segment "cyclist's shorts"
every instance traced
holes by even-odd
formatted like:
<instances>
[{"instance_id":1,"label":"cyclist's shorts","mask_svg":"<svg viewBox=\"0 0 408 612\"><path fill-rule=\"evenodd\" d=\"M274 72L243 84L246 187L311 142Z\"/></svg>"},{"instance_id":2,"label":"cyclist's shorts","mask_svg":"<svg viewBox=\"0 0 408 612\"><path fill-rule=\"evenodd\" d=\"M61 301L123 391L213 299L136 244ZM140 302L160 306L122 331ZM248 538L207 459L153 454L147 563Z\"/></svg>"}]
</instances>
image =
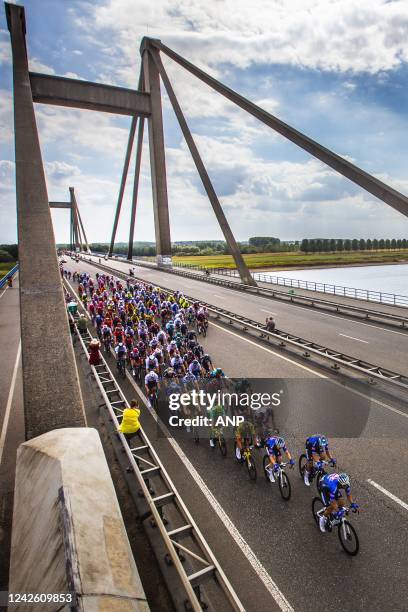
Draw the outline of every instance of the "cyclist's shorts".
<instances>
[{"instance_id":1,"label":"cyclist's shorts","mask_svg":"<svg viewBox=\"0 0 408 612\"><path fill-rule=\"evenodd\" d=\"M327 507L330 503L330 490L326 487L322 487L321 492L324 503ZM342 495L340 491L335 492L335 500L342 498Z\"/></svg>"},{"instance_id":2,"label":"cyclist's shorts","mask_svg":"<svg viewBox=\"0 0 408 612\"><path fill-rule=\"evenodd\" d=\"M157 384L156 381L152 380L153 381L147 381L147 386L150 391L152 391L156 389L157 388Z\"/></svg>"},{"instance_id":3,"label":"cyclist's shorts","mask_svg":"<svg viewBox=\"0 0 408 612\"><path fill-rule=\"evenodd\" d=\"M320 455L320 450L313 445L313 443L307 441L305 449L306 449L306 453L308 461L313 459L313 454Z\"/></svg>"}]
</instances>

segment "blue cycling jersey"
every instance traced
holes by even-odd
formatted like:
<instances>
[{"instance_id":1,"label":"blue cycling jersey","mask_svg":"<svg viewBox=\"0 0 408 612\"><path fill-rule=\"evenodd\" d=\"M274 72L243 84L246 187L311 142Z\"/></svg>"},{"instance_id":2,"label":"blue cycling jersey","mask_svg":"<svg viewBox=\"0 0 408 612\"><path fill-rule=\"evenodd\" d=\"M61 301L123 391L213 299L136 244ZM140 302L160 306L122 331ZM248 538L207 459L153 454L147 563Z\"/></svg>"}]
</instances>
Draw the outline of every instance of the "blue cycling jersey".
<instances>
[{"instance_id":1,"label":"blue cycling jersey","mask_svg":"<svg viewBox=\"0 0 408 612\"><path fill-rule=\"evenodd\" d=\"M322 446L320 446L320 440L324 437L318 434L315 434L307 438L306 442L306 446L310 445L312 451L317 453L325 451L327 452L328 450L328 443Z\"/></svg>"},{"instance_id":2,"label":"blue cycling jersey","mask_svg":"<svg viewBox=\"0 0 408 612\"><path fill-rule=\"evenodd\" d=\"M279 448L277 447L277 443L278 437L274 436L269 436L265 441L265 445L269 453L273 453L272 452L276 453L281 451L282 450L287 453L286 443L283 447Z\"/></svg>"},{"instance_id":3,"label":"blue cycling jersey","mask_svg":"<svg viewBox=\"0 0 408 612\"><path fill-rule=\"evenodd\" d=\"M325 488L325 490L329 492L330 501L335 500L336 498L336 494L339 493L340 486L339 481L339 474L327 474L322 478L320 482L321 486ZM351 488L346 486L345 491L347 495L350 495Z\"/></svg>"}]
</instances>

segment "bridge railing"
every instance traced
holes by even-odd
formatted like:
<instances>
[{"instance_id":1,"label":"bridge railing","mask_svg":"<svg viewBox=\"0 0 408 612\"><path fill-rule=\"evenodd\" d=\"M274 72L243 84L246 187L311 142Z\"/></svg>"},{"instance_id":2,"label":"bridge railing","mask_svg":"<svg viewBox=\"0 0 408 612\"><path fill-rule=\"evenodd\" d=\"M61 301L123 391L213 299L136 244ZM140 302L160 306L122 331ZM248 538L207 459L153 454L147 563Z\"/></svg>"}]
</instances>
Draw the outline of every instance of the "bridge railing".
<instances>
[{"instance_id":1,"label":"bridge railing","mask_svg":"<svg viewBox=\"0 0 408 612\"><path fill-rule=\"evenodd\" d=\"M5 286L5 285L10 277L14 276L14 274L18 271L19 267L19 266L18 262L7 274L0 279L0 289Z\"/></svg>"},{"instance_id":2,"label":"bridge railing","mask_svg":"<svg viewBox=\"0 0 408 612\"><path fill-rule=\"evenodd\" d=\"M326 283L296 279L268 274L253 272L252 275L256 281L293 288L301 289L355 299L371 302L380 303L398 306L408 307L408 296L403 295L364 289L343 286ZM176 267L200 270L203 272L207 269L211 274L215 274L232 277L238 277L237 271L233 269L223 268L216 268L206 267L194 264L183 264L173 261L173 266Z\"/></svg>"}]
</instances>

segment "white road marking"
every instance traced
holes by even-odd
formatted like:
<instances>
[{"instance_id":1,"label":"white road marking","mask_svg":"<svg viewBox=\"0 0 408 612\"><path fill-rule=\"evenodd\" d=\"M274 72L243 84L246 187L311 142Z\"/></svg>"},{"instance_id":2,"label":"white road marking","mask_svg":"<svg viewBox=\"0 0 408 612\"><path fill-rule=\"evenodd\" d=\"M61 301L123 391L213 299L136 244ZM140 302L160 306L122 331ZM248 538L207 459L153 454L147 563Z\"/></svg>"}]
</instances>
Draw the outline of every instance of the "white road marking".
<instances>
[{"instance_id":1,"label":"white road marking","mask_svg":"<svg viewBox=\"0 0 408 612\"><path fill-rule=\"evenodd\" d=\"M311 373L315 376L325 379L329 380L328 377L308 367L298 363L289 358L282 355L274 351L269 348L247 338L246 338L211 321L211 327L215 327L221 330L226 333L234 336L254 346L278 357L283 360L293 364L300 368L305 370Z\"/></svg>"},{"instance_id":2,"label":"white road marking","mask_svg":"<svg viewBox=\"0 0 408 612\"><path fill-rule=\"evenodd\" d=\"M275 315L278 313L274 312L273 312L269 310L261 309L262 312L269 314Z\"/></svg>"},{"instance_id":3,"label":"white road marking","mask_svg":"<svg viewBox=\"0 0 408 612\"><path fill-rule=\"evenodd\" d=\"M325 379L331 382L331 383L344 389L344 385L314 370L276 352L265 346L263 346L230 330L224 328L211 321L211 327L216 327L227 333L232 335L269 353L302 369L309 371L315 376ZM348 391L363 398L368 399L372 402L384 408L405 418L408 418L408 413L404 412L386 404L383 402L351 388L347 387Z\"/></svg>"},{"instance_id":4,"label":"white road marking","mask_svg":"<svg viewBox=\"0 0 408 612\"><path fill-rule=\"evenodd\" d=\"M213 294L215 298L216 297L220 299L226 299L226 298L225 296L221 296L217 294Z\"/></svg>"},{"instance_id":5,"label":"white road marking","mask_svg":"<svg viewBox=\"0 0 408 612\"><path fill-rule=\"evenodd\" d=\"M16 380L19 363L21 352L21 339L20 341L15 362L9 393L7 401L3 423L0 438L0 466L1 464L2 458L8 426L9 419L12 402L14 394Z\"/></svg>"},{"instance_id":6,"label":"white road marking","mask_svg":"<svg viewBox=\"0 0 408 612\"><path fill-rule=\"evenodd\" d=\"M371 479L367 479L367 482L383 493L383 494L387 496L406 510L408 510L408 504L403 501L393 494Z\"/></svg>"},{"instance_id":7,"label":"white road marking","mask_svg":"<svg viewBox=\"0 0 408 612\"><path fill-rule=\"evenodd\" d=\"M347 338L364 343L368 343L367 344L370 342L364 340L353 337L345 334L339 333L339 337L340 336Z\"/></svg>"},{"instance_id":8,"label":"white road marking","mask_svg":"<svg viewBox=\"0 0 408 612\"><path fill-rule=\"evenodd\" d=\"M234 332L218 325L211 321L211 326L219 329L242 340L276 356L277 357L311 373L315 376L328 380L333 384L344 389L344 385L314 370L276 352L267 347L257 343ZM387 410L405 418L408 418L408 414L383 402L361 392L348 387L347 388L348 391L356 395L365 399L369 399L371 403L373 403Z\"/></svg>"},{"instance_id":9,"label":"white road marking","mask_svg":"<svg viewBox=\"0 0 408 612\"><path fill-rule=\"evenodd\" d=\"M127 379L137 391L144 401L145 405L160 428L163 432L169 443L196 483L217 515L252 567L267 590L283 612L294 612L294 609L280 590L254 552L238 530L189 459L176 441L172 437L169 431L163 423L159 420L156 412L148 405L148 401L142 390L138 386L130 376ZM70 283L67 281L73 293L76 294ZM89 319L89 313L86 311Z\"/></svg>"},{"instance_id":10,"label":"white road marking","mask_svg":"<svg viewBox=\"0 0 408 612\"><path fill-rule=\"evenodd\" d=\"M401 332L396 330L387 329L378 325L372 323L361 321L357 321L350 318L338 315L322 312L317 309L312 310L314 311L308 311L320 316L324 316L333 318L345 321L352 324L363 325L367 327L371 327L382 331L387 333L391 333L404 336L406 338L408 338L408 333ZM296 308L305 311L308 307L294 304L287 302L283 302L283 305L287 305L292 308ZM253 294L248 294L261 300L269 300L274 298L269 298L259 295L254 296ZM160 271L158 269L152 268L156 272ZM146 269L142 267L141 272L145 271ZM117 268L117 270L123 272L123 270ZM278 317L278 313L271 313L274 314Z\"/></svg>"},{"instance_id":11,"label":"white road marking","mask_svg":"<svg viewBox=\"0 0 408 612\"><path fill-rule=\"evenodd\" d=\"M227 530L233 539L237 544L267 590L272 596L283 612L294 612L293 608L271 577L254 552L226 513L201 476L164 424L159 418L154 409L148 405L148 401L143 392L130 376L128 380L135 388L144 401L147 408L162 431L175 452L188 471Z\"/></svg>"},{"instance_id":12,"label":"white road marking","mask_svg":"<svg viewBox=\"0 0 408 612\"><path fill-rule=\"evenodd\" d=\"M0 293L0 298L3 296L6 291L8 287L7 285L1 294Z\"/></svg>"}]
</instances>

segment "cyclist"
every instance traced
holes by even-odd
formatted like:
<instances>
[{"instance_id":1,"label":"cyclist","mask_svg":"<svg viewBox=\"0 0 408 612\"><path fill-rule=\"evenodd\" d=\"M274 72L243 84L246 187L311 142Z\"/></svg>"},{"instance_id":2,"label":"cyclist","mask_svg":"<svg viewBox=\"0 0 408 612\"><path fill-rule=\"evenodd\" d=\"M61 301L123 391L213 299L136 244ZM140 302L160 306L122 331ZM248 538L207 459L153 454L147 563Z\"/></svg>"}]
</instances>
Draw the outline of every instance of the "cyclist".
<instances>
[{"instance_id":1,"label":"cyclist","mask_svg":"<svg viewBox=\"0 0 408 612\"><path fill-rule=\"evenodd\" d=\"M208 354L204 354L204 355L201 360L201 364L206 374L209 374L213 369L213 365L211 359L211 358Z\"/></svg>"},{"instance_id":2,"label":"cyclist","mask_svg":"<svg viewBox=\"0 0 408 612\"><path fill-rule=\"evenodd\" d=\"M282 453L285 452L292 468L295 463L291 456L291 455L287 448L285 441L282 437L271 435L267 435L264 443L269 457L269 465L264 468L268 471L269 478L272 483L275 482L274 474L278 472L279 468L279 465L282 461Z\"/></svg>"},{"instance_id":3,"label":"cyclist","mask_svg":"<svg viewBox=\"0 0 408 612\"><path fill-rule=\"evenodd\" d=\"M159 378L157 374L154 370L152 370L146 374L145 379L145 387L147 395L148 403L149 407L152 407L151 399L157 392L159 384Z\"/></svg>"},{"instance_id":4,"label":"cyclist","mask_svg":"<svg viewBox=\"0 0 408 612\"><path fill-rule=\"evenodd\" d=\"M117 369L120 370L122 365L123 368L124 366L124 362L126 357L127 351L126 347L125 346L122 342L120 342L116 345L115 350L117 365Z\"/></svg>"},{"instance_id":5,"label":"cyclist","mask_svg":"<svg viewBox=\"0 0 408 612\"><path fill-rule=\"evenodd\" d=\"M344 489L352 510L357 511L360 506L352 501L350 479L347 473L334 474L325 474L320 483L322 498L326 507L324 514L320 517L319 522L320 530L324 533L326 530L327 521L331 514L335 513L345 505L340 489Z\"/></svg>"},{"instance_id":6,"label":"cyclist","mask_svg":"<svg viewBox=\"0 0 408 612\"><path fill-rule=\"evenodd\" d=\"M251 421L246 420L238 426L236 430L236 456L237 460L241 460L242 452L243 448L253 446L253 442L255 434L255 427Z\"/></svg>"},{"instance_id":7,"label":"cyclist","mask_svg":"<svg viewBox=\"0 0 408 612\"><path fill-rule=\"evenodd\" d=\"M223 418L226 414L223 405L215 405L209 412L209 417L211 420L212 426L211 430L210 445L211 448L215 448L216 439L219 433L222 428L217 422L219 418Z\"/></svg>"},{"instance_id":8,"label":"cyclist","mask_svg":"<svg viewBox=\"0 0 408 612\"><path fill-rule=\"evenodd\" d=\"M336 465L336 460L330 455L328 440L324 435L318 434L314 434L306 439L305 447L306 449L307 461L304 472L304 482L306 486L310 486L309 478L313 468L314 461L316 461L316 466L318 469L322 466L321 462L328 459L333 467Z\"/></svg>"},{"instance_id":9,"label":"cyclist","mask_svg":"<svg viewBox=\"0 0 408 612\"><path fill-rule=\"evenodd\" d=\"M196 379L200 378L200 377L202 373L202 369L199 361L195 357L188 367L188 372L193 375Z\"/></svg>"}]
</instances>

